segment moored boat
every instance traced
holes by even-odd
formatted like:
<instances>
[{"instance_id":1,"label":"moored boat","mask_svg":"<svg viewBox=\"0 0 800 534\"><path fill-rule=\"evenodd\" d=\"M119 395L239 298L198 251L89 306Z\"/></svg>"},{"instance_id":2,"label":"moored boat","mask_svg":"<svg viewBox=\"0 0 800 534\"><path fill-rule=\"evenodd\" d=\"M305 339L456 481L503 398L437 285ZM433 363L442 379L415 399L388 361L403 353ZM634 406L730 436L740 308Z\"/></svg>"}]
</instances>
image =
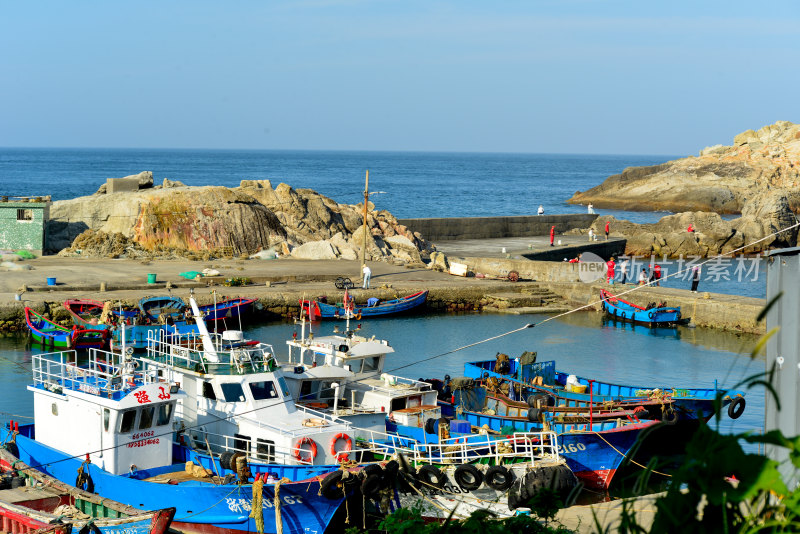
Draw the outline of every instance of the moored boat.
<instances>
[{"instance_id":1,"label":"moored boat","mask_svg":"<svg viewBox=\"0 0 800 534\"><path fill-rule=\"evenodd\" d=\"M118 354L91 349L86 363L78 365L75 351L33 355L33 384L28 388L34 395L35 425L21 426L15 440L21 461L35 466L63 482L74 480L79 468L83 474L82 482L90 483L97 494L137 507L154 509L168 503L177 509L173 527L185 532L236 534L260 530L275 533L279 521L284 533L298 534L312 530L323 532L343 500L320 497L308 481L250 482L250 474L244 471L238 481L216 477L198 466L199 472L173 460L173 423L177 402L185 396L176 383L167 381L155 374L137 369L131 356L117 364ZM0 438L8 441L11 432L3 429Z\"/></svg>"},{"instance_id":2,"label":"moored boat","mask_svg":"<svg viewBox=\"0 0 800 534\"><path fill-rule=\"evenodd\" d=\"M352 304L351 310L351 317L373 317L398 314L412 311L424 304L428 295L428 290L423 290L404 297L380 302L377 298L375 303L369 306L369 301L359 304ZM300 300L302 310L312 319L318 318L331 319L345 318L347 314L345 303L330 304L319 299L311 300ZM349 296L346 291L345 299Z\"/></svg>"},{"instance_id":3,"label":"moored boat","mask_svg":"<svg viewBox=\"0 0 800 534\"><path fill-rule=\"evenodd\" d=\"M107 345L110 333L103 329L87 329L76 326L71 329L60 325L43 316L31 308L25 307L26 322L33 341L43 347L71 349L101 348Z\"/></svg>"},{"instance_id":4,"label":"moored boat","mask_svg":"<svg viewBox=\"0 0 800 534\"><path fill-rule=\"evenodd\" d=\"M233 298L224 300L211 304L198 307L206 322L217 321L236 318L240 317L248 312L251 308L256 299L250 298Z\"/></svg>"},{"instance_id":5,"label":"moored boat","mask_svg":"<svg viewBox=\"0 0 800 534\"><path fill-rule=\"evenodd\" d=\"M606 314L615 320L617 320L650 326L673 326L686 321L682 318L680 307L668 307L665 303L655 304L645 307L639 306L615 296L601 288L600 293L602 301L601 305Z\"/></svg>"},{"instance_id":6,"label":"moored boat","mask_svg":"<svg viewBox=\"0 0 800 534\"><path fill-rule=\"evenodd\" d=\"M175 513L175 508L166 508L150 512L137 509L62 482L24 463L12 453L18 447L13 439L0 450L0 467L3 473L0 477L0 514L3 532L22 532L37 530L68 534L71 528L77 531L93 526L102 534L126 533L135 534L162 534L168 531Z\"/></svg>"}]
</instances>

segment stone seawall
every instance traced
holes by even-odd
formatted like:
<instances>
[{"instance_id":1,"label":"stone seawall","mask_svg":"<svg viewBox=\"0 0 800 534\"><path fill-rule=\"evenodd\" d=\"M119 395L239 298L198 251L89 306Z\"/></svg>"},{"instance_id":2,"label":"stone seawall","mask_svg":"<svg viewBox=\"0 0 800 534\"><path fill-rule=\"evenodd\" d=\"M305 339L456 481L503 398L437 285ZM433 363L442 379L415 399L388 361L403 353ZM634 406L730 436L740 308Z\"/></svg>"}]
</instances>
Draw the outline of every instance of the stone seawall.
<instances>
[{"instance_id":1,"label":"stone seawall","mask_svg":"<svg viewBox=\"0 0 800 534\"><path fill-rule=\"evenodd\" d=\"M446 240L483 239L514 237L540 236L549 234L551 227L555 225L555 231L560 234L576 228L588 228L599 215L593 214L564 214L560 215L480 217L398 219L398 223L407 226L412 232L420 232L426 241Z\"/></svg>"}]
</instances>

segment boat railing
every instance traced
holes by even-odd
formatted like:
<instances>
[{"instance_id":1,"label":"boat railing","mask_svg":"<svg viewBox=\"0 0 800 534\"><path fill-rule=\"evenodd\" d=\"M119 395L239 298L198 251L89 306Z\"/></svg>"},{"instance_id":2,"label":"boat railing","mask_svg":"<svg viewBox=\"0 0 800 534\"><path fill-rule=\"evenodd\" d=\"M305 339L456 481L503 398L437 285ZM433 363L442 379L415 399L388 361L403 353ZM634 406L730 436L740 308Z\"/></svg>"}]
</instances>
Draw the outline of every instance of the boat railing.
<instances>
[{"instance_id":1,"label":"boat railing","mask_svg":"<svg viewBox=\"0 0 800 534\"><path fill-rule=\"evenodd\" d=\"M314 465L314 459L308 453L308 449L304 448L302 443L287 447L275 444L271 442L258 440L254 449L251 442L234 436L212 433L203 433L201 434L190 434L193 448L198 452L218 456L223 453L241 453L246 455L249 463L256 463L261 462L273 464L285 464ZM396 450L390 446L359 440L353 440L350 450L339 450L340 455L346 454L349 459L361 462L371 458L371 454L377 453L388 456Z\"/></svg>"},{"instance_id":2,"label":"boat railing","mask_svg":"<svg viewBox=\"0 0 800 534\"><path fill-rule=\"evenodd\" d=\"M134 359L118 362L119 355L98 349L90 349L87 361L79 366L76 351L64 351L34 355L32 359L33 385L52 391L68 389L98 395L107 395L137 388L145 384L164 381L158 373L139 370Z\"/></svg>"},{"instance_id":3,"label":"boat railing","mask_svg":"<svg viewBox=\"0 0 800 534\"><path fill-rule=\"evenodd\" d=\"M397 389L414 389L422 391L427 391L432 390L432 385L429 383L386 373L382 373L379 378L377 375L371 379L376 381L380 380L381 384L373 384L367 381L363 378L349 384L352 389L367 389L375 391L390 392L397 391Z\"/></svg>"},{"instance_id":4,"label":"boat railing","mask_svg":"<svg viewBox=\"0 0 800 534\"><path fill-rule=\"evenodd\" d=\"M532 463L538 458L535 453L538 449L532 437L519 436L499 439L495 439L487 434L479 437L473 436L444 440L438 443L417 443L413 445L413 457L416 462L423 462L447 464L456 464L467 463L479 459L493 459L499 464L504 458L523 458Z\"/></svg>"},{"instance_id":5,"label":"boat railing","mask_svg":"<svg viewBox=\"0 0 800 534\"><path fill-rule=\"evenodd\" d=\"M170 366L210 374L240 374L272 371L277 368L272 345L261 343L238 346L225 346L220 334L209 334L215 347L222 347L215 352L219 362L212 361L205 356L201 334L193 332L181 334L158 331L148 333L146 358Z\"/></svg>"}]
</instances>

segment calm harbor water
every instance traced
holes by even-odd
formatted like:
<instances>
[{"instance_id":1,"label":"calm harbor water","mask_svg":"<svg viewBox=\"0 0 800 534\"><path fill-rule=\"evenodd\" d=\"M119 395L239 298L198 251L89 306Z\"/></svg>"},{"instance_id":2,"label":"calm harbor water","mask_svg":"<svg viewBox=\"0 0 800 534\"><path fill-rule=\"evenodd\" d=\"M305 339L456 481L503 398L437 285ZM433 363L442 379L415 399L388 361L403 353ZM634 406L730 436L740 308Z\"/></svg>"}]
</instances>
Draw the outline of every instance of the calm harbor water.
<instances>
[{"instance_id":1,"label":"calm harbor water","mask_svg":"<svg viewBox=\"0 0 800 534\"><path fill-rule=\"evenodd\" d=\"M399 218L517 215L534 215L540 203L548 214L585 212L586 208L565 203L578 190L587 190L627 167L659 164L679 156L571 155L449 153L220 150L114 149L38 149L0 148L0 196L51 195L57 200L93 194L106 179L152 170L157 185L167 178L191 185L238 186L242 179L270 179L275 187L281 181L295 188L311 188L341 203L357 204L363 199L365 171L369 169L371 198L378 209L386 209ZM609 211L599 212L638 222L654 222L667 213Z\"/></svg>"},{"instance_id":2,"label":"calm harbor water","mask_svg":"<svg viewBox=\"0 0 800 534\"><path fill-rule=\"evenodd\" d=\"M747 377L764 370L764 358L750 359L749 354L756 341L755 337L698 328L654 329L605 322L599 313L576 313L494 341L440 357L434 357L462 346L518 328L529 322L540 322L546 316L532 315L527 317L487 314L434 315L381 319L362 323L361 335L388 339L396 352L388 358L386 372L414 378L442 378L444 374L462 375L464 362L492 358L499 351L516 357L526 350L538 351L539 361L555 359L558 368L600 380L644 386L691 387L713 387L715 380L722 386L732 387ZM25 346L25 337L0 337L0 387L5 393L0 399L0 416L4 422L13 417L25 422L32 414L32 397L25 387L31 380L30 364L31 352ZM734 422L726 414L721 418L720 429L725 432L759 431L763 427L764 411L764 390L747 390L747 407L742 417ZM287 322L248 326L247 336L272 344L278 354L286 351L285 343L299 327ZM331 333L334 322L315 324L315 331L320 334Z\"/></svg>"}]
</instances>

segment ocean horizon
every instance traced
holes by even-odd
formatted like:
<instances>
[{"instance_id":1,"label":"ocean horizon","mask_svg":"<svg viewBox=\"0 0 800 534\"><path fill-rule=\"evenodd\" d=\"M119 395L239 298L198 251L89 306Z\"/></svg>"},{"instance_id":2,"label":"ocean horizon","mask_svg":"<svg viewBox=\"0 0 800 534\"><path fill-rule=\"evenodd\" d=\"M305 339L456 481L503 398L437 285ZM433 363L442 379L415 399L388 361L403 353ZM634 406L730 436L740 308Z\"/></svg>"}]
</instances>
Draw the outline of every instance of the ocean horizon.
<instances>
[{"instance_id":1,"label":"ocean horizon","mask_svg":"<svg viewBox=\"0 0 800 534\"><path fill-rule=\"evenodd\" d=\"M586 207L565 203L576 191L589 189L627 167L659 164L681 156L658 155L566 154L465 152L300 150L247 149L89 148L60 148L26 147L22 148L0 148L0 194L8 196L51 196L54 201L91 195L109 178L117 178L152 170L156 186L166 178L193 186L212 185L235 187L243 180L271 180L273 187L285 182L292 187L312 189L340 203L357 204L363 199L365 173L369 169L371 200L379 210L386 209L398 218L533 215L541 204L547 213L585 213ZM670 212L596 210L600 213L639 222L654 222Z\"/></svg>"}]
</instances>

